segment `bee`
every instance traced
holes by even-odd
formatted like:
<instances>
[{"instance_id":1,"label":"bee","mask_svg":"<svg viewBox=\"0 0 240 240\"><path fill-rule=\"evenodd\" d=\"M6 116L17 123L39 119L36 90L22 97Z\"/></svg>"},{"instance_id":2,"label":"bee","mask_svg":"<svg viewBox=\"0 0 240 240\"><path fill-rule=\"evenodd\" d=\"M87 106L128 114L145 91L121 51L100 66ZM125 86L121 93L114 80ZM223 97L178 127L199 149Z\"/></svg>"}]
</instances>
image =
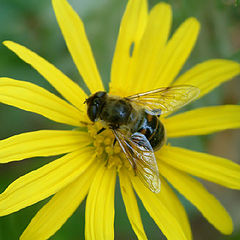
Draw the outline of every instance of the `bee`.
<instances>
[{"instance_id":1,"label":"bee","mask_svg":"<svg viewBox=\"0 0 240 240\"><path fill-rule=\"evenodd\" d=\"M195 87L187 85L183 85L179 86L176 86L161 88L154 90L125 97L113 96L104 91L97 92L89 97L85 102L87 105L87 114L92 123L101 120L104 126L98 133L99 134L107 128L111 129L115 137L113 146L117 140L126 157L130 163L135 173L140 179L152 192L157 193L160 191L160 180L158 167L154 153L154 151L159 150L164 144L166 140L166 134L165 129L160 119L162 115L170 113L184 106L196 98L199 94L199 89Z\"/></svg>"}]
</instances>

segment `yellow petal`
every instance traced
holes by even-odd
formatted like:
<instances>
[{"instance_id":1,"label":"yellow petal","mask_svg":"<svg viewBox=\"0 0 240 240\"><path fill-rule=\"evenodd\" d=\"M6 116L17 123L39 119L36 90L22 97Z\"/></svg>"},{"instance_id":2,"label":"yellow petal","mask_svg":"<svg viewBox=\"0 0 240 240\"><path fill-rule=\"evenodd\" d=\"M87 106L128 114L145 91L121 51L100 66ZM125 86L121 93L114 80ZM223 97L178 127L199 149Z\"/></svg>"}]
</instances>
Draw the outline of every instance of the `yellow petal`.
<instances>
[{"instance_id":1,"label":"yellow petal","mask_svg":"<svg viewBox=\"0 0 240 240\"><path fill-rule=\"evenodd\" d=\"M156 87L162 87L169 86L181 69L186 60L190 54L192 49L194 46L199 32L200 26L198 21L194 18L189 18L178 28L168 43L162 54L161 59L158 66L158 71L156 71L155 75L152 79L152 82L156 82Z\"/></svg>"},{"instance_id":2,"label":"yellow petal","mask_svg":"<svg viewBox=\"0 0 240 240\"><path fill-rule=\"evenodd\" d=\"M177 240L179 239L184 240L189 238L186 236L181 224L178 220L174 215L170 209L168 209L168 205L165 205L164 201L157 194L153 193L148 189L142 183L137 176L135 176L131 178L134 188L136 191L144 206L150 215L154 220L168 240ZM160 192L159 194L161 194L161 190Z\"/></svg>"},{"instance_id":3,"label":"yellow petal","mask_svg":"<svg viewBox=\"0 0 240 240\"><path fill-rule=\"evenodd\" d=\"M8 138L0 141L0 163L5 163L13 161L17 161L22 160L28 158L40 156L52 156L74 151L90 144L91 140L88 133L84 132L76 131L66 131L44 130L39 130L41 131L30 132L17 135Z\"/></svg>"},{"instance_id":4,"label":"yellow petal","mask_svg":"<svg viewBox=\"0 0 240 240\"><path fill-rule=\"evenodd\" d=\"M223 106L217 106L200 108L195 110L184 112L168 118L163 121L166 127L168 137L178 137L196 135L201 135L208 134L227 129L240 128L240 106L232 105L225 105Z\"/></svg>"},{"instance_id":5,"label":"yellow petal","mask_svg":"<svg viewBox=\"0 0 240 240\"><path fill-rule=\"evenodd\" d=\"M113 59L111 73L110 92L119 94L117 95L122 95L121 89L123 85L127 89L129 67L131 59L130 52L134 43L134 49L138 47L140 41L146 25L148 16L147 1L145 0L129 0L129 1L120 26L119 34Z\"/></svg>"},{"instance_id":6,"label":"yellow petal","mask_svg":"<svg viewBox=\"0 0 240 240\"><path fill-rule=\"evenodd\" d=\"M42 167L23 176L19 178L11 184L8 187L0 196L0 216L6 215L19 210L33 204L46 198L55 193L73 181L86 170L86 169L91 163L95 157L94 152L92 148L88 147L76 152L70 153Z\"/></svg>"},{"instance_id":7,"label":"yellow petal","mask_svg":"<svg viewBox=\"0 0 240 240\"><path fill-rule=\"evenodd\" d=\"M178 169L191 174L192 175L211 181L229 188L240 189L240 165L237 164L229 160L219 157L204 153L197 152L177 147L165 146L160 151L156 152L156 156L163 161L168 164Z\"/></svg>"},{"instance_id":8,"label":"yellow petal","mask_svg":"<svg viewBox=\"0 0 240 240\"><path fill-rule=\"evenodd\" d=\"M0 102L20 108L24 110L40 114L54 121L71 125L76 126L81 126L80 121L84 119L85 115L83 113L72 106L65 101L44 89L34 84L28 82L15 80L8 78L0 78Z\"/></svg>"},{"instance_id":9,"label":"yellow petal","mask_svg":"<svg viewBox=\"0 0 240 240\"><path fill-rule=\"evenodd\" d=\"M90 45L85 32L84 26L81 20L76 12L72 8L66 0L52 0L53 6L58 23L60 27L68 48L81 76L82 76L86 84L92 93L95 93L96 91L100 91L104 89L94 58Z\"/></svg>"},{"instance_id":10,"label":"yellow petal","mask_svg":"<svg viewBox=\"0 0 240 240\"><path fill-rule=\"evenodd\" d=\"M125 204L127 214L132 227L138 239L141 240L147 239L142 223L141 217L140 215L138 206L134 191L133 190L131 182L129 178L125 169L121 168L119 172L120 185L121 189L122 196L124 201L124 206Z\"/></svg>"},{"instance_id":11,"label":"yellow petal","mask_svg":"<svg viewBox=\"0 0 240 240\"><path fill-rule=\"evenodd\" d=\"M90 167L73 182L68 185L64 188L55 194L52 198L33 218L30 223L21 236L19 240L38 240L47 239L51 237L67 220L74 212L76 210L87 194L88 191L91 184L89 180L93 178L97 168L99 164L94 163Z\"/></svg>"},{"instance_id":12,"label":"yellow petal","mask_svg":"<svg viewBox=\"0 0 240 240\"><path fill-rule=\"evenodd\" d=\"M161 199L161 200L164 204L171 212L177 220L178 222L181 226L188 240L192 239L191 229L189 221L185 210L183 206L176 195L166 181L161 177L161 190L159 194L157 194L157 197ZM161 164L159 164L159 169L161 169Z\"/></svg>"},{"instance_id":13,"label":"yellow petal","mask_svg":"<svg viewBox=\"0 0 240 240\"><path fill-rule=\"evenodd\" d=\"M124 84L125 91L127 92L127 96L137 93L146 91L151 90L159 86L156 81L151 81L159 68L159 62L161 62L162 57L162 53L169 35L169 33L171 26L172 17L171 6L165 3L159 3L152 9L149 15L149 19L144 33L138 48L137 47L132 58L131 71L128 76L129 88L126 89Z\"/></svg>"},{"instance_id":14,"label":"yellow petal","mask_svg":"<svg viewBox=\"0 0 240 240\"><path fill-rule=\"evenodd\" d=\"M65 75L58 69L53 65L35 53L25 47L13 42L9 41L4 41L4 45L6 46L20 57L24 61L29 64L39 72L61 95L71 103L80 109L85 110L84 103L86 95L80 87L74 82Z\"/></svg>"},{"instance_id":15,"label":"yellow petal","mask_svg":"<svg viewBox=\"0 0 240 240\"><path fill-rule=\"evenodd\" d=\"M240 74L240 64L236 62L228 60L219 59L216 59L212 60L206 61L195 66L191 69L186 72L179 77L174 84L175 85L187 84L198 87L200 90L200 95L197 97L200 97L206 94L218 86L222 83L232 79L235 76Z\"/></svg>"},{"instance_id":16,"label":"yellow petal","mask_svg":"<svg viewBox=\"0 0 240 240\"><path fill-rule=\"evenodd\" d=\"M104 240L108 239L109 240L114 239L114 195L116 176L116 168L111 168L109 169L102 164L102 165L96 173L91 185L87 199L86 204L86 219L85 234L86 240Z\"/></svg>"},{"instance_id":17,"label":"yellow petal","mask_svg":"<svg viewBox=\"0 0 240 240\"><path fill-rule=\"evenodd\" d=\"M227 212L218 200L203 187L203 185L192 177L183 172L173 168L162 162L159 162L159 168L161 168L161 173L175 188L189 200L192 204L196 206L206 219L212 224L220 231L224 234L231 234L233 230L233 226L231 218Z\"/></svg>"}]
</instances>

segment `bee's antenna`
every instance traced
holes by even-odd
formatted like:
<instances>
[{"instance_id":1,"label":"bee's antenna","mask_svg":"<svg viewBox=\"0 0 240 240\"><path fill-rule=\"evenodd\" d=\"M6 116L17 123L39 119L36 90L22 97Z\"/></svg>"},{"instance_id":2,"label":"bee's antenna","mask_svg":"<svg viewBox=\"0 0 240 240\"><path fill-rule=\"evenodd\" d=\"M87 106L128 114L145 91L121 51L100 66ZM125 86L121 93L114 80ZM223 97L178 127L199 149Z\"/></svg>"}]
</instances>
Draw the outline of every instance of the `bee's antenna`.
<instances>
[{"instance_id":1,"label":"bee's antenna","mask_svg":"<svg viewBox=\"0 0 240 240\"><path fill-rule=\"evenodd\" d=\"M103 127L103 128L100 129L97 133L97 135L101 133L105 130L107 129Z\"/></svg>"}]
</instances>

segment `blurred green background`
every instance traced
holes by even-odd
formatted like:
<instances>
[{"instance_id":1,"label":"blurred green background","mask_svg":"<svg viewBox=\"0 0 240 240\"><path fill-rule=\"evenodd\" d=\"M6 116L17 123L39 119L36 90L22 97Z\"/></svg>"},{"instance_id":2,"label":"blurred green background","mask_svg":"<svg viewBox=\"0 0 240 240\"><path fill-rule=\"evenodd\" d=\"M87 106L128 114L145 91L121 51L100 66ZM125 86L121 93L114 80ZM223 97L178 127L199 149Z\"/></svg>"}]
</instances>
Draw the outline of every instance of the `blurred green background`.
<instances>
[{"instance_id":1,"label":"blurred green background","mask_svg":"<svg viewBox=\"0 0 240 240\"><path fill-rule=\"evenodd\" d=\"M17 0L0 0L0 40L13 40L30 48L54 64L75 81L82 85L84 85L70 57L56 21L50 0L31 0L27 1ZM182 21L191 16L196 17L202 24L200 36L191 56L185 65L183 71L197 63L212 58L221 58L232 59L240 62L240 6L236 0L204 0L200 1L190 0L172 0L168 1L173 7L173 31ZM102 77L107 88L109 80L111 62L120 22L127 0L68 0L84 21L88 37L90 42ZM240 193L204 181L205 186L221 201L232 216L235 226L234 233L230 236L224 236L217 232L201 215L196 209L183 198L179 196L186 208L191 221L194 239L199 240L207 239L218 240L229 239L240 240ZM240 163L239 155L239 130L229 130L209 136L193 137L170 140L172 144L210 153L225 157ZM66 129L66 126L52 122L36 114L25 112L16 108L0 104L0 140L19 133L41 129ZM57 94L53 88L39 75L30 67L19 59L1 44L0 49L0 76L30 81L44 87ZM0 218L0 240L13 240L17 239L35 214L47 200L46 200L10 215ZM239 78L225 84L203 98L187 107L189 109L197 107L224 104L239 104L240 94ZM24 174L45 164L55 158L35 158L19 162L0 165L0 189L1 193L13 180ZM84 239L84 213L85 203L83 203L70 219L51 239ZM115 239L136 239L127 218L118 185L117 184L115 202L116 211L115 228ZM159 239L160 232L139 201L144 225L149 239ZM150 7L159 2L155 0L149 0Z\"/></svg>"}]
</instances>

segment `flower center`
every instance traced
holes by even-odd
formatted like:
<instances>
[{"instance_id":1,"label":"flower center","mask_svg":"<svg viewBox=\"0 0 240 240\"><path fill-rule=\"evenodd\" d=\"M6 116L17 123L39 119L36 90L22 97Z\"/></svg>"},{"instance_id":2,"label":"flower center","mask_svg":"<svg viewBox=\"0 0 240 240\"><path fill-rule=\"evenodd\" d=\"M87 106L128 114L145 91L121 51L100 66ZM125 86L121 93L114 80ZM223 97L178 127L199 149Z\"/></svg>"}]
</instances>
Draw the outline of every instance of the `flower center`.
<instances>
[{"instance_id":1,"label":"flower center","mask_svg":"<svg viewBox=\"0 0 240 240\"><path fill-rule=\"evenodd\" d=\"M102 129L103 127L101 123L97 122L93 125L89 125L88 128L88 132L92 138L93 140L93 144L96 149L97 158L103 161L105 161L107 167L117 167L117 169L121 168L123 165L129 168L131 167L130 163L129 163L124 154L117 141L115 139L116 143L114 145L114 140L115 138L113 133L111 129L107 129L98 134L98 131Z\"/></svg>"}]
</instances>

